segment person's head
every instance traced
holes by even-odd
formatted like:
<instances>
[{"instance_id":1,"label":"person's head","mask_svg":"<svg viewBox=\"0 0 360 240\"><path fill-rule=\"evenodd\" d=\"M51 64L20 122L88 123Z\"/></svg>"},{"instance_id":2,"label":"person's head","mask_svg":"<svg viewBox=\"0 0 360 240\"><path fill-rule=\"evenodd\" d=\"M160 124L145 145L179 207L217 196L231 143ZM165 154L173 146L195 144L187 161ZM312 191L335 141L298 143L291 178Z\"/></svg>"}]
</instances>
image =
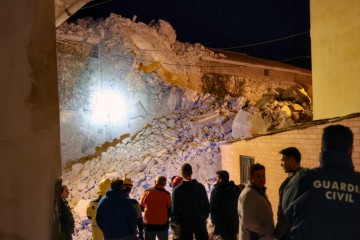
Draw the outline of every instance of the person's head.
<instances>
[{"instance_id":1,"label":"person's head","mask_svg":"<svg viewBox=\"0 0 360 240\"><path fill-rule=\"evenodd\" d=\"M229 173L227 171L223 170L220 170L216 172L217 178L217 183L224 182L229 182Z\"/></svg>"},{"instance_id":2,"label":"person's head","mask_svg":"<svg viewBox=\"0 0 360 240\"><path fill-rule=\"evenodd\" d=\"M125 177L123 180L123 186L122 190L124 194L125 193L127 195L129 195L132 189L133 185L131 178L129 178Z\"/></svg>"},{"instance_id":3,"label":"person's head","mask_svg":"<svg viewBox=\"0 0 360 240\"><path fill-rule=\"evenodd\" d=\"M111 183L111 189L113 190L117 190L121 191L123 186L123 180L119 178L116 178L112 180Z\"/></svg>"},{"instance_id":4,"label":"person's head","mask_svg":"<svg viewBox=\"0 0 360 240\"><path fill-rule=\"evenodd\" d=\"M171 182L170 186L174 188L182 182L183 178L179 176L174 176L171 178Z\"/></svg>"},{"instance_id":5,"label":"person's head","mask_svg":"<svg viewBox=\"0 0 360 240\"><path fill-rule=\"evenodd\" d=\"M155 184L163 186L165 186L167 181L166 177L162 176L158 176L155 181Z\"/></svg>"},{"instance_id":6,"label":"person's head","mask_svg":"<svg viewBox=\"0 0 360 240\"><path fill-rule=\"evenodd\" d=\"M192 172L192 168L190 164L186 163L182 165L181 168L181 172L183 177L188 180L191 179Z\"/></svg>"},{"instance_id":7,"label":"person's head","mask_svg":"<svg viewBox=\"0 0 360 240\"><path fill-rule=\"evenodd\" d=\"M333 125L327 127L323 129L322 142L322 151L331 151L346 152L350 155L352 154L353 146L353 134L350 128L347 127L342 125Z\"/></svg>"},{"instance_id":8,"label":"person's head","mask_svg":"<svg viewBox=\"0 0 360 240\"><path fill-rule=\"evenodd\" d=\"M101 180L98 187L98 196L104 196L109 189L110 189L111 182L112 181L108 178Z\"/></svg>"},{"instance_id":9,"label":"person's head","mask_svg":"<svg viewBox=\"0 0 360 240\"><path fill-rule=\"evenodd\" d=\"M67 186L66 185L62 185L61 189L61 193L60 197L63 199L64 199L68 198L69 194L69 191Z\"/></svg>"},{"instance_id":10,"label":"person's head","mask_svg":"<svg viewBox=\"0 0 360 240\"><path fill-rule=\"evenodd\" d=\"M301 167L300 160L301 162L301 154L299 150L295 147L289 147L284 149L283 149L278 153L282 154L281 163L281 165L286 173L290 173L294 172Z\"/></svg>"},{"instance_id":11,"label":"person's head","mask_svg":"<svg viewBox=\"0 0 360 240\"><path fill-rule=\"evenodd\" d=\"M258 163L251 165L250 170L250 180L255 186L259 188L263 188L264 187L266 182L265 171L265 167L262 165Z\"/></svg>"}]
</instances>

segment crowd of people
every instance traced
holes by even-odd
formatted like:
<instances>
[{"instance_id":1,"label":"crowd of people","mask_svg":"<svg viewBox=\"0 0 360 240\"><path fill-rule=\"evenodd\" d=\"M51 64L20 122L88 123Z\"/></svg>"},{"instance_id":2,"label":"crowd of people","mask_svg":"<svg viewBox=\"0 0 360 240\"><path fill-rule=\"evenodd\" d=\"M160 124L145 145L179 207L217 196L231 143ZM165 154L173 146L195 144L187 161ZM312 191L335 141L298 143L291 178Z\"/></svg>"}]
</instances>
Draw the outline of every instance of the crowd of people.
<instances>
[{"instance_id":1,"label":"crowd of people","mask_svg":"<svg viewBox=\"0 0 360 240\"><path fill-rule=\"evenodd\" d=\"M181 166L181 176L174 176L171 180L172 194L165 189L167 179L163 176L157 176L154 182L154 186L145 190L139 202L129 197L132 187L131 178L103 179L99 185L98 197L89 203L87 215L92 222L92 235L94 240L132 240L137 239L144 240L168 240L169 236L168 232L170 227L172 239L189 240L195 239L202 240L209 240L209 235L207 225L209 215L213 226L213 234L216 239L229 240L287 240L291 239L300 240L359 240L360 212L360 173L355 172L352 157L354 137L350 128L340 125L333 125L325 128L323 132L319 168L308 169L301 167L301 153L296 147L290 147L280 150L280 164L288 175L279 188L279 201L276 225L274 221L272 206L266 194L266 181L265 166L259 163L251 165L249 171L249 180L245 185L237 186L230 179L229 173L223 169L216 172L217 179L209 199L205 187L192 177L192 166L186 163ZM74 228L74 221L66 199L69 193L67 187L63 186L61 210L61 222L64 239L71 239Z\"/></svg>"}]
</instances>

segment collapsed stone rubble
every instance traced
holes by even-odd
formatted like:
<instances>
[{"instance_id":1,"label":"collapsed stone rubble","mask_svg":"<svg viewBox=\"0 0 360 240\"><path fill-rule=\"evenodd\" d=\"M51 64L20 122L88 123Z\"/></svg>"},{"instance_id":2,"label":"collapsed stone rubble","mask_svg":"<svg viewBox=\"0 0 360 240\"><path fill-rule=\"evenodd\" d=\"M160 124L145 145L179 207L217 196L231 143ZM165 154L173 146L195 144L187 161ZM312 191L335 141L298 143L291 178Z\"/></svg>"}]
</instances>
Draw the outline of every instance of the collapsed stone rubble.
<instances>
[{"instance_id":1,"label":"collapsed stone rubble","mask_svg":"<svg viewBox=\"0 0 360 240\"><path fill-rule=\"evenodd\" d=\"M134 187L131 196L139 200L145 189L153 185L154 179L157 175L165 175L169 180L172 176L180 174L179 169L184 162L188 162L193 166L194 176L199 182L203 183L209 192L215 181L215 172L221 168L221 155L218 142L232 139L249 137L256 133L265 133L270 128L277 128L293 125L300 118L294 119L294 113L300 110L294 107L297 103L289 101L280 101L278 96L270 99L264 94L267 100L257 107L247 105L246 97L237 98L226 96L222 99L217 99L212 95L205 93L199 93L174 87L170 91L172 96L167 103L173 110L171 114L153 119L149 124L134 135L123 138L121 142L109 148L98 156L83 163L77 163L71 166L71 169L65 170L62 177L65 183L69 187L71 194L70 202L75 206L76 203L78 226L78 239L87 239L91 236L84 212L85 205L96 196L97 186L101 179L108 177L130 177L134 183ZM285 106L290 110L290 114L282 110Z\"/></svg>"}]
</instances>

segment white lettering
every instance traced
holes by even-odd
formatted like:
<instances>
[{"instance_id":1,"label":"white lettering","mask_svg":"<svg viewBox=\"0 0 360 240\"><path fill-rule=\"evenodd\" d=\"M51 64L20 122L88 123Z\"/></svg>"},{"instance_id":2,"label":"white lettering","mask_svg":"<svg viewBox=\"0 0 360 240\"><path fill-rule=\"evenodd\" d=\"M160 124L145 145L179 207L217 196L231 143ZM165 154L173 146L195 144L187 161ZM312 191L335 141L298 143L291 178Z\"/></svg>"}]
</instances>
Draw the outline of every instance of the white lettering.
<instances>
[{"instance_id":1,"label":"white lettering","mask_svg":"<svg viewBox=\"0 0 360 240\"><path fill-rule=\"evenodd\" d=\"M346 188L347 184L343 182L341 182L340 185L340 190L342 191L346 191Z\"/></svg>"},{"instance_id":2,"label":"white lettering","mask_svg":"<svg viewBox=\"0 0 360 240\"><path fill-rule=\"evenodd\" d=\"M332 192L331 191L327 191L325 195L327 199L332 200L331 194Z\"/></svg>"},{"instance_id":3,"label":"white lettering","mask_svg":"<svg viewBox=\"0 0 360 240\"><path fill-rule=\"evenodd\" d=\"M335 180L332 184L331 189L335 190L333 189L338 190L339 190L338 184Z\"/></svg>"},{"instance_id":4,"label":"white lettering","mask_svg":"<svg viewBox=\"0 0 360 240\"><path fill-rule=\"evenodd\" d=\"M349 183L348 186L348 187L347 191L350 192L354 192L355 188L353 187L355 186Z\"/></svg>"},{"instance_id":5,"label":"white lettering","mask_svg":"<svg viewBox=\"0 0 360 240\"><path fill-rule=\"evenodd\" d=\"M317 188L321 188L322 184L321 186L321 181L319 180L315 180L313 183L314 187Z\"/></svg>"}]
</instances>

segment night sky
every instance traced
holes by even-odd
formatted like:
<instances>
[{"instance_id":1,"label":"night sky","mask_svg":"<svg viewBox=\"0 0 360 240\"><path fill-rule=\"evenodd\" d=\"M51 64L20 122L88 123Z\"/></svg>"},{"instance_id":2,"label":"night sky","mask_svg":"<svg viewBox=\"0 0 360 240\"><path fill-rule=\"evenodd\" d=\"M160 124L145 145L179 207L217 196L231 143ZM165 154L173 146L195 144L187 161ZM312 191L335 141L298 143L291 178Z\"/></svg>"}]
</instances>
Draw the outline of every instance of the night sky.
<instances>
[{"instance_id":1,"label":"night sky","mask_svg":"<svg viewBox=\"0 0 360 240\"><path fill-rule=\"evenodd\" d=\"M193 43L200 43L209 48L226 48L230 51L240 52L255 56L279 61L304 68L311 69L309 0L97 0L87 4L83 9L79 10L69 21L91 16L96 19L108 17L112 12L128 18L137 15L137 21L148 23L152 20L162 19L168 21L174 28L177 34L177 41ZM252 46L244 46L284 38L288 39Z\"/></svg>"}]
</instances>

